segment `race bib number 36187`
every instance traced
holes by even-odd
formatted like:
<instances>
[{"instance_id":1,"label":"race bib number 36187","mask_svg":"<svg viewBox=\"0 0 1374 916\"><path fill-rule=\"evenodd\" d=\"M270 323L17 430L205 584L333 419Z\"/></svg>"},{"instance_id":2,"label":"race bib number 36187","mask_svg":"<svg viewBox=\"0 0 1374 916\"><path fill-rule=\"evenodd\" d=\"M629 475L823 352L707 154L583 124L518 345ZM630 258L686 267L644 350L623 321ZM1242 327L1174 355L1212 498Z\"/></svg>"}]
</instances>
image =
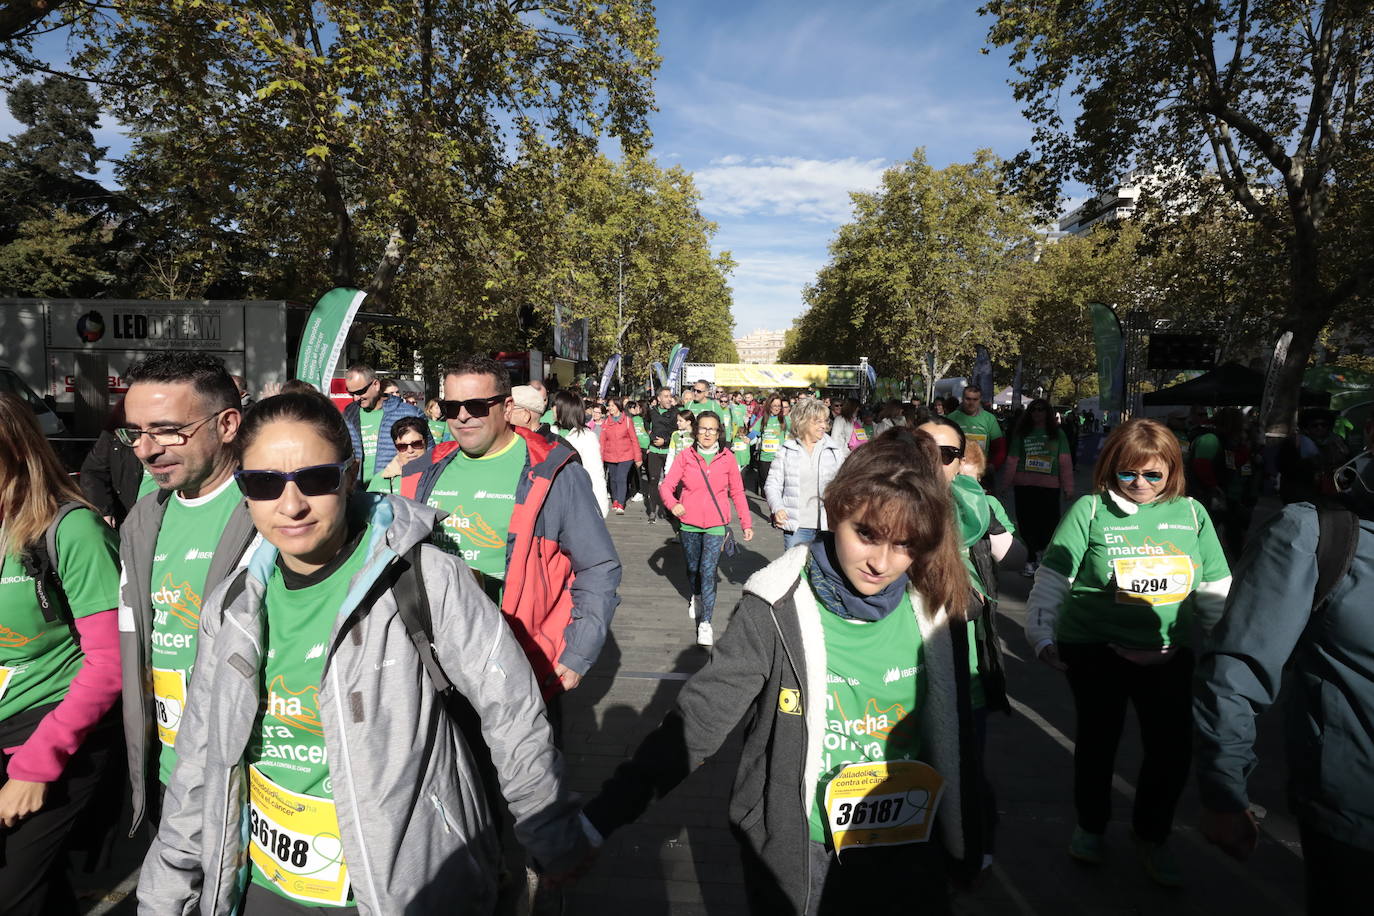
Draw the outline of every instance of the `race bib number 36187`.
<instances>
[{"instance_id":1,"label":"race bib number 36187","mask_svg":"<svg viewBox=\"0 0 1374 916\"><path fill-rule=\"evenodd\" d=\"M943 792L943 779L935 769L919 761L890 761L849 764L831 779L826 789L826 815L834 849L839 853L849 847L900 845L927 842Z\"/></svg>"}]
</instances>

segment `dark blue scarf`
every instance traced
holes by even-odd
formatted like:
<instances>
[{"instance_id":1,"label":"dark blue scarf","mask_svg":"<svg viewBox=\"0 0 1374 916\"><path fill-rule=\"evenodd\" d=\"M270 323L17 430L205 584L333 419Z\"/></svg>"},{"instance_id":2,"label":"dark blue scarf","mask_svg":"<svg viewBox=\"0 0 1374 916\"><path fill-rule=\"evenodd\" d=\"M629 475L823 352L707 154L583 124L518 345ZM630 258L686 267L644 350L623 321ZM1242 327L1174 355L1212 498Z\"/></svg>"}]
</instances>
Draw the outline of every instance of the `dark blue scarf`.
<instances>
[{"instance_id":1,"label":"dark blue scarf","mask_svg":"<svg viewBox=\"0 0 1374 916\"><path fill-rule=\"evenodd\" d=\"M811 586L825 608L841 618L870 622L884 619L899 605L909 582L908 576L904 573L877 594L870 596L862 595L854 589L840 569L838 558L834 552L833 534L819 532L817 538L811 545L807 563L807 572Z\"/></svg>"}]
</instances>

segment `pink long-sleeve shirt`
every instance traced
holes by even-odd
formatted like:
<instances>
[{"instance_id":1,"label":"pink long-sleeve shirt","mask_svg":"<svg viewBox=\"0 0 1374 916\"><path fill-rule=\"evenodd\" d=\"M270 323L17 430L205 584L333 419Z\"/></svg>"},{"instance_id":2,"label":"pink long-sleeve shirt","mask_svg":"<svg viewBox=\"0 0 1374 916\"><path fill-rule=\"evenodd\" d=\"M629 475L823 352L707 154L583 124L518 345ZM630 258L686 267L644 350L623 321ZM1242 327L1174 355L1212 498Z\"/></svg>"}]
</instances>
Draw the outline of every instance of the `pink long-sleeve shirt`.
<instances>
[{"instance_id":1,"label":"pink long-sleeve shirt","mask_svg":"<svg viewBox=\"0 0 1374 916\"><path fill-rule=\"evenodd\" d=\"M729 523L731 500L739 516L742 529L749 530L753 525L738 464L730 452L719 451L708 465L700 456L694 447L681 452L672 464L660 485L660 496L670 512L680 503L687 511L680 517L683 523L701 528L708 528ZM683 486L680 500L674 493L680 482ZM710 491L702 477L703 469L710 482ZM711 497L711 492L715 492L715 504Z\"/></svg>"}]
</instances>

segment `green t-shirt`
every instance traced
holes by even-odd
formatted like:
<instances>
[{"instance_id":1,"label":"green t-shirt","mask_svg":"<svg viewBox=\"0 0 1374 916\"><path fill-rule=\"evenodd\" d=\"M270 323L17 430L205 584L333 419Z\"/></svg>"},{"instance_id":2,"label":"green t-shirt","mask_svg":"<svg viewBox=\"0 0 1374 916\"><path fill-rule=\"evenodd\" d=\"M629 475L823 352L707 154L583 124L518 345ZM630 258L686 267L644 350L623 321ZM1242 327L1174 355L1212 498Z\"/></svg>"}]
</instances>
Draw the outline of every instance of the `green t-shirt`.
<instances>
[{"instance_id":1,"label":"green t-shirt","mask_svg":"<svg viewBox=\"0 0 1374 916\"><path fill-rule=\"evenodd\" d=\"M363 485L368 485L376 474L385 468L376 468L377 444L380 436L383 410L380 405L374 410L359 409L360 436L364 453L364 460L360 469Z\"/></svg>"},{"instance_id":2,"label":"green t-shirt","mask_svg":"<svg viewBox=\"0 0 1374 916\"><path fill-rule=\"evenodd\" d=\"M1059 455L1069 453L1068 439L1062 430L1057 431L1056 437L1051 442L1044 429L1038 429L1023 437L1017 437L1012 443L1011 454L1018 459L1017 471L1021 472L1042 474L1057 477L1059 473Z\"/></svg>"},{"instance_id":3,"label":"green t-shirt","mask_svg":"<svg viewBox=\"0 0 1374 916\"><path fill-rule=\"evenodd\" d=\"M1042 560L1045 566L1071 579L1073 585L1057 621L1056 640L1069 643L1108 642L1131 648L1158 648L1187 642L1195 591L1199 583L1219 581L1229 576L1229 568L1206 510L1192 499L1183 498L1136 507L1132 514L1118 505L1115 498L1099 492L1079 498L1062 519Z\"/></svg>"},{"instance_id":4,"label":"green t-shirt","mask_svg":"<svg viewBox=\"0 0 1374 916\"><path fill-rule=\"evenodd\" d=\"M62 700L84 659L66 623L44 621L32 578L26 574L18 554L6 554L0 567L0 722L25 711ZM82 618L119 607L119 573L118 538L114 531L87 508L71 511L57 527L57 571L74 618Z\"/></svg>"},{"instance_id":5,"label":"green t-shirt","mask_svg":"<svg viewBox=\"0 0 1374 916\"><path fill-rule=\"evenodd\" d=\"M769 416L765 421L759 437L760 447L760 462L770 462L775 459L786 434L785 424L780 417Z\"/></svg>"},{"instance_id":6,"label":"green t-shirt","mask_svg":"<svg viewBox=\"0 0 1374 916\"><path fill-rule=\"evenodd\" d=\"M675 430L670 441L671 448L676 452L680 452L692 446L694 440L690 430Z\"/></svg>"},{"instance_id":7,"label":"green t-shirt","mask_svg":"<svg viewBox=\"0 0 1374 916\"><path fill-rule=\"evenodd\" d=\"M142 499L145 495L158 489L156 481L145 465L142 475L136 499Z\"/></svg>"},{"instance_id":8,"label":"green t-shirt","mask_svg":"<svg viewBox=\"0 0 1374 916\"><path fill-rule=\"evenodd\" d=\"M731 438L737 438L746 427L748 419L748 409L746 405L740 404L731 404L728 408L730 431Z\"/></svg>"},{"instance_id":9,"label":"green t-shirt","mask_svg":"<svg viewBox=\"0 0 1374 916\"><path fill-rule=\"evenodd\" d=\"M642 451L649 449L650 436L646 418L642 415L632 417L633 424L638 442Z\"/></svg>"},{"instance_id":10,"label":"green t-shirt","mask_svg":"<svg viewBox=\"0 0 1374 916\"><path fill-rule=\"evenodd\" d=\"M169 499L158 536L152 568L151 595L153 618L150 656L158 733L160 741L159 778L165 786L169 781L176 761L174 745L195 660L200 617L207 576L223 531L242 497L232 477L212 493L188 501L175 492Z\"/></svg>"},{"instance_id":11,"label":"green t-shirt","mask_svg":"<svg viewBox=\"0 0 1374 916\"><path fill-rule=\"evenodd\" d=\"M265 650L258 691L262 699L244 761L250 769L250 842L251 881L280 895L313 906L346 905L349 887L333 800L331 775L318 700L319 688L335 622L346 603L350 582L363 567L368 551L359 544L344 561L321 581L290 590L280 569L275 567L265 589L262 612Z\"/></svg>"},{"instance_id":12,"label":"green t-shirt","mask_svg":"<svg viewBox=\"0 0 1374 916\"><path fill-rule=\"evenodd\" d=\"M1222 450L1221 441L1215 432L1206 431L1192 441L1189 451L1190 459L1200 459L1216 461Z\"/></svg>"},{"instance_id":13,"label":"green t-shirt","mask_svg":"<svg viewBox=\"0 0 1374 916\"><path fill-rule=\"evenodd\" d=\"M822 608L820 612L826 655L825 734L818 737L822 744L819 776L809 814L810 840L826 842L826 828L823 810L826 788L831 777L846 764L867 761L916 760L920 751L918 708L925 691L922 636L909 596L905 594L897 608L879 622L850 621Z\"/></svg>"},{"instance_id":14,"label":"green t-shirt","mask_svg":"<svg viewBox=\"0 0 1374 916\"><path fill-rule=\"evenodd\" d=\"M987 454L991 442L1003 437L1003 432L995 416L988 411L980 409L977 415L971 416L961 410L956 410L949 418L962 428L968 441L977 443L983 451Z\"/></svg>"},{"instance_id":15,"label":"green t-shirt","mask_svg":"<svg viewBox=\"0 0 1374 916\"><path fill-rule=\"evenodd\" d=\"M723 421L726 419L725 412L719 402L711 399L701 402L688 402L684 406L694 414L699 414L703 412L710 411L714 412Z\"/></svg>"},{"instance_id":16,"label":"green t-shirt","mask_svg":"<svg viewBox=\"0 0 1374 916\"><path fill-rule=\"evenodd\" d=\"M474 459L459 450L438 478L427 502L429 506L450 513L436 528L432 540L439 547L462 558L473 570L481 574L479 581L494 580L499 583L505 577L507 539L519 481L527 460L528 448L522 436L512 435L510 443L498 451Z\"/></svg>"},{"instance_id":17,"label":"green t-shirt","mask_svg":"<svg viewBox=\"0 0 1374 916\"><path fill-rule=\"evenodd\" d=\"M427 423L433 441L436 445L449 439L449 429L446 421L442 420L428 420Z\"/></svg>"}]
</instances>

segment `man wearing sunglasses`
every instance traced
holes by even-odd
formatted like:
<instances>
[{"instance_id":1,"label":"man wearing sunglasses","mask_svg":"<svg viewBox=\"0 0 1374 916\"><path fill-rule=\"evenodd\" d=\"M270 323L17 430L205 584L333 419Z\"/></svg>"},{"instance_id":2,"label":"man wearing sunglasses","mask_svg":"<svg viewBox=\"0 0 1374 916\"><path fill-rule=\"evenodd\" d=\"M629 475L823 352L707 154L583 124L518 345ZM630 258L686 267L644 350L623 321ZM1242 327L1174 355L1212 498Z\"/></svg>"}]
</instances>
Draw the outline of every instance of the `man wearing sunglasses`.
<instances>
[{"instance_id":1,"label":"man wearing sunglasses","mask_svg":"<svg viewBox=\"0 0 1374 916\"><path fill-rule=\"evenodd\" d=\"M460 556L477 572L506 615L531 662L546 699L576 687L599 655L618 601L621 564L594 498L590 479L570 445L558 436L513 426L508 419L513 406L508 372L500 363L475 355L446 370L440 407L454 441L443 443L403 469L403 495L450 513L433 538L436 544Z\"/></svg>"},{"instance_id":2,"label":"man wearing sunglasses","mask_svg":"<svg viewBox=\"0 0 1374 916\"><path fill-rule=\"evenodd\" d=\"M236 568L257 533L232 478L238 466L233 443L241 421L239 391L219 358L203 353L169 352L156 354L130 367L124 375L129 387L123 403L125 418L114 434L146 467L158 488L137 503L121 528L121 558L123 569L119 614L123 676L123 713L133 799L133 823L136 828L150 810L156 818L159 800L175 763L175 742L195 661L201 608L204 597Z\"/></svg>"},{"instance_id":3,"label":"man wearing sunglasses","mask_svg":"<svg viewBox=\"0 0 1374 916\"><path fill-rule=\"evenodd\" d=\"M359 483L369 491L386 493L390 491L389 481L381 474L397 454L390 434L397 420L406 417L424 418L423 410L399 397L383 393L383 383L371 366L360 363L349 366L344 381L352 401L343 411L353 444L354 456L359 461Z\"/></svg>"},{"instance_id":4,"label":"man wearing sunglasses","mask_svg":"<svg viewBox=\"0 0 1374 916\"><path fill-rule=\"evenodd\" d=\"M691 398L684 406L694 414L699 414L705 411L712 411L721 417L725 416L726 412L719 402L710 398L710 384L704 379L700 379L691 388Z\"/></svg>"}]
</instances>

